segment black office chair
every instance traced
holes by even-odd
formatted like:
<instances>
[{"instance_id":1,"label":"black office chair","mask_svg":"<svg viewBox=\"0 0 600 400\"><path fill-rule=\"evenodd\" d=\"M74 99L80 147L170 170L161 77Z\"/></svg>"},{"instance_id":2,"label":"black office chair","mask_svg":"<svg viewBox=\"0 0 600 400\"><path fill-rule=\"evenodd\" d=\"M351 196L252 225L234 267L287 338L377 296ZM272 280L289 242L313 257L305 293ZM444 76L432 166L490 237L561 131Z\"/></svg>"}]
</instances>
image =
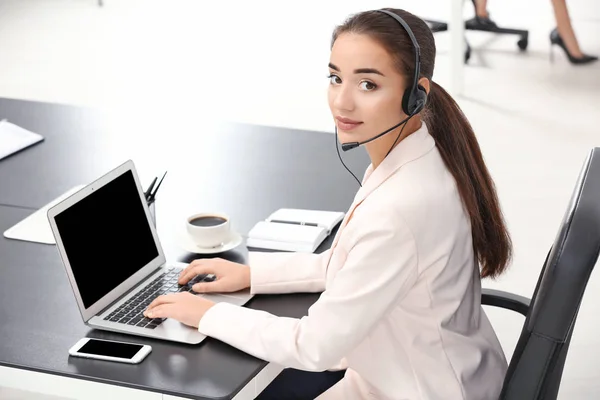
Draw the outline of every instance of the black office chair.
<instances>
[{"instance_id":1,"label":"black office chair","mask_svg":"<svg viewBox=\"0 0 600 400\"><path fill-rule=\"evenodd\" d=\"M518 47L521 51L525 51L528 46L528 37L529 33L528 30L515 29L511 28L504 28L493 25L486 24L482 24L476 16L473 17L465 22L465 29L467 30L482 31L500 34L505 34L518 35L519 39L517 43ZM430 28L434 33L448 30L448 25L446 22L424 19L428 24ZM470 59L471 53L471 48L465 37L466 46L465 53L465 64ZM475 0L472 0L473 5L475 8Z\"/></svg>"},{"instance_id":2,"label":"black office chair","mask_svg":"<svg viewBox=\"0 0 600 400\"><path fill-rule=\"evenodd\" d=\"M548 254L531 300L523 297L501 291L485 289L482 295L482 304L508 309L526 316L525 322L506 375L500 398L502 400L551 400L557 398L567 352L581 301L591 273L597 261L600 248L600 148L594 148L586 159L555 240Z\"/></svg>"}]
</instances>

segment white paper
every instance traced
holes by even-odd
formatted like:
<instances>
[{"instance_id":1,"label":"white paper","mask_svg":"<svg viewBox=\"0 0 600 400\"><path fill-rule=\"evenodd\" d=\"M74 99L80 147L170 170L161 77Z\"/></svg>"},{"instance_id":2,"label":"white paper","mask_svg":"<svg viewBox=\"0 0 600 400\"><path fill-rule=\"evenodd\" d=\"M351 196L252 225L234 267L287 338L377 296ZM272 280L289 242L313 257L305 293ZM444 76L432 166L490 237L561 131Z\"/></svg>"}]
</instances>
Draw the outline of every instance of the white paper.
<instances>
[{"instance_id":1,"label":"white paper","mask_svg":"<svg viewBox=\"0 0 600 400\"><path fill-rule=\"evenodd\" d=\"M47 215L48 209L76 192L86 185L80 185L75 187L52 201L26 218L4 232L4 237L11 239L34 242L46 244L55 244L55 240Z\"/></svg>"},{"instance_id":2,"label":"white paper","mask_svg":"<svg viewBox=\"0 0 600 400\"><path fill-rule=\"evenodd\" d=\"M0 122L0 160L18 151L34 144L44 139L43 136L29 131L4 120Z\"/></svg>"}]
</instances>

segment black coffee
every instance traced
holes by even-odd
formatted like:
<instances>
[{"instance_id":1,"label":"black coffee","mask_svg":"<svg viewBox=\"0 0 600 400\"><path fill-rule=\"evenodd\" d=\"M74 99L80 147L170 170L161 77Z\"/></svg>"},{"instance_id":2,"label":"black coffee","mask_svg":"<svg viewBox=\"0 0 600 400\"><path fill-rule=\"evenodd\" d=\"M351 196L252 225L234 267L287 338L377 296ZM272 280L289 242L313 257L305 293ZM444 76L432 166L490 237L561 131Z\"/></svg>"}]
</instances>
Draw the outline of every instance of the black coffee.
<instances>
[{"instance_id":1,"label":"black coffee","mask_svg":"<svg viewBox=\"0 0 600 400\"><path fill-rule=\"evenodd\" d=\"M201 227L210 227L220 225L226 222L226 219L216 216L201 216L203 217L198 217L191 220L190 219L190 224Z\"/></svg>"}]
</instances>

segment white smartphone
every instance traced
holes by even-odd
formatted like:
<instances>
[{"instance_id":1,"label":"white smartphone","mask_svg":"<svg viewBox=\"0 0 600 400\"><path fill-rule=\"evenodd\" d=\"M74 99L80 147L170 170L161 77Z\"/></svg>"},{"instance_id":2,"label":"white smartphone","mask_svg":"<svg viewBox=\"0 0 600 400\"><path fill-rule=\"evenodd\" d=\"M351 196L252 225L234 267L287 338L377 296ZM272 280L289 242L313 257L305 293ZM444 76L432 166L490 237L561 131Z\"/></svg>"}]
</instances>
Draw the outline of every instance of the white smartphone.
<instances>
[{"instance_id":1,"label":"white smartphone","mask_svg":"<svg viewBox=\"0 0 600 400\"><path fill-rule=\"evenodd\" d=\"M133 343L98 339L94 338L82 338L68 351L71 356L111 361L134 364L140 363L152 350L151 346Z\"/></svg>"}]
</instances>

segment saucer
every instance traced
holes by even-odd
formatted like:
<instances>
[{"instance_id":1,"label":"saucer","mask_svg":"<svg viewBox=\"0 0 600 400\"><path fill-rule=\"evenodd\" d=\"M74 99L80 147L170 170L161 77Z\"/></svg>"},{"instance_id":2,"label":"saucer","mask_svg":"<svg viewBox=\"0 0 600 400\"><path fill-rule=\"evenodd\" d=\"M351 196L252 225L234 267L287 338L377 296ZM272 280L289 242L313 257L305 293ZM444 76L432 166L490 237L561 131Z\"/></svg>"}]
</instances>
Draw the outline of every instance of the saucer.
<instances>
[{"instance_id":1,"label":"saucer","mask_svg":"<svg viewBox=\"0 0 600 400\"><path fill-rule=\"evenodd\" d=\"M229 240L219 246L207 248L198 246L186 233L181 233L179 238L180 246L187 251L192 253L203 254L213 254L225 252L235 248L240 245L244 241L241 235L235 232L231 232Z\"/></svg>"}]
</instances>

